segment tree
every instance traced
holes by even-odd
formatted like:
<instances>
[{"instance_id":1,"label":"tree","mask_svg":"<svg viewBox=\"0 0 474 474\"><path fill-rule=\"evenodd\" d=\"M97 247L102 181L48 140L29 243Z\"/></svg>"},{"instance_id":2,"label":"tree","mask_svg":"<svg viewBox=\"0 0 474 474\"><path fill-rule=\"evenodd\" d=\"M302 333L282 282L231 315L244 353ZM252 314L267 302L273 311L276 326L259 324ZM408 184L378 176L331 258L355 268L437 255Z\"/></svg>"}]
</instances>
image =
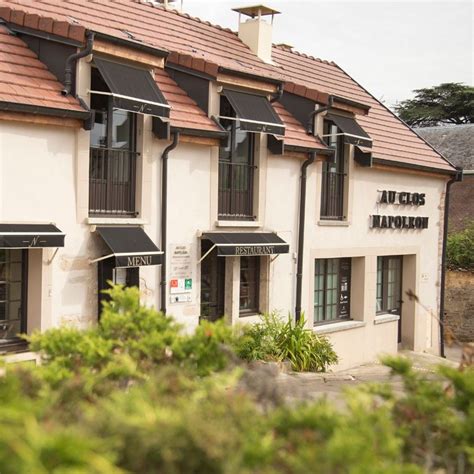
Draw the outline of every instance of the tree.
<instances>
[{"instance_id":1,"label":"tree","mask_svg":"<svg viewBox=\"0 0 474 474\"><path fill-rule=\"evenodd\" d=\"M413 91L416 95L413 99L404 100L395 106L395 110L401 119L405 121L408 125L418 127L425 127L443 124L459 124L474 123L474 87L468 86L461 83L443 83L439 85L429 88L418 89Z\"/></svg>"}]
</instances>

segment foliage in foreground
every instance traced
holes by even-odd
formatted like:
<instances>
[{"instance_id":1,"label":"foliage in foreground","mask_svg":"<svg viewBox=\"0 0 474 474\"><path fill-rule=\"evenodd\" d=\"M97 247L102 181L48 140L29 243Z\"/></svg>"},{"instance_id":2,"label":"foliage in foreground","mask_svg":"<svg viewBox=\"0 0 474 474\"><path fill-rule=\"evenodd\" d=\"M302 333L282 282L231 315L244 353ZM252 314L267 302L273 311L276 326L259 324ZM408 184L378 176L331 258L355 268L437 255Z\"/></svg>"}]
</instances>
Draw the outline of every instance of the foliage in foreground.
<instances>
[{"instance_id":1,"label":"foliage in foreground","mask_svg":"<svg viewBox=\"0 0 474 474\"><path fill-rule=\"evenodd\" d=\"M450 269L462 269L474 271L474 220L467 228L462 231L450 234L447 240L447 264Z\"/></svg>"},{"instance_id":2,"label":"foliage in foreground","mask_svg":"<svg viewBox=\"0 0 474 474\"><path fill-rule=\"evenodd\" d=\"M290 361L294 371L319 371L324 372L328 366L337 362L337 356L327 338L318 335L305 327L306 323L303 316L295 323L290 316L285 324L277 314L263 315L261 322L256 324L245 326L243 336L235 342L237 354L244 359L250 361L254 360L275 361L281 362L286 360Z\"/></svg>"},{"instance_id":3,"label":"foliage in foreground","mask_svg":"<svg viewBox=\"0 0 474 474\"><path fill-rule=\"evenodd\" d=\"M326 401L279 406L265 413L248 393L243 393L238 384L239 371L221 372L202 378L171 365L158 369L146 380L131 385L126 390L116 387L99 398L91 399L76 389L89 382L83 374L54 387L45 380L38 371L27 368L11 370L0 381L0 471L4 474L30 473L93 474L140 473L301 473L414 474L428 472L472 473L474 458L474 372L442 369L443 380L435 381L417 375L403 359L392 359L386 362L403 378L404 394L396 396L388 386L368 386L352 390L346 397L347 409L339 410Z\"/></svg>"},{"instance_id":4,"label":"foliage in foreground","mask_svg":"<svg viewBox=\"0 0 474 474\"><path fill-rule=\"evenodd\" d=\"M339 410L325 400L303 404L279 404L266 411L257 395L241 384L243 367L230 369L231 352L222 348L239 342L226 326L209 324L199 327L194 335L183 335L171 319L138 305L137 291L112 289L113 301L106 306L100 327L94 331L55 330L33 338L32 343L45 357L41 367L8 366L5 376L0 377L0 468L2 474L31 473L35 474L212 473L240 474L261 473L350 473L411 474L428 472L465 473L474 471L474 370L468 368L464 372L443 368L436 380L429 374L415 372L404 359L392 358L385 361L403 380L403 394L395 394L387 384L361 387L347 394L345 409Z\"/></svg>"}]
</instances>

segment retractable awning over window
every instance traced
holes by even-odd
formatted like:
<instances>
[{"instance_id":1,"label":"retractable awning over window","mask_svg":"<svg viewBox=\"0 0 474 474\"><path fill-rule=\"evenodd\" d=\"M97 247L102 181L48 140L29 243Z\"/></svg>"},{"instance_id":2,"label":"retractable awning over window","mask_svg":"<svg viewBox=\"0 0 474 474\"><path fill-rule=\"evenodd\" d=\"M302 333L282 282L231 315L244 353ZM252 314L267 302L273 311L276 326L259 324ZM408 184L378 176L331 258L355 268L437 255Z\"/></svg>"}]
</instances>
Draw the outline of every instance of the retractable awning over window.
<instances>
[{"instance_id":1,"label":"retractable awning over window","mask_svg":"<svg viewBox=\"0 0 474 474\"><path fill-rule=\"evenodd\" d=\"M115 258L115 267L135 267L161 264L163 252L155 245L142 228L138 227L97 227L96 231L101 237L107 246L110 252L103 256L92 261L92 263L110 258Z\"/></svg>"},{"instance_id":2,"label":"retractable awning over window","mask_svg":"<svg viewBox=\"0 0 474 474\"><path fill-rule=\"evenodd\" d=\"M106 60L101 58L94 58L94 62L107 86L110 91L100 91L92 90L91 93L113 96L113 106L117 108L134 112L152 115L162 118L169 118L170 111L170 107L153 78L149 70L139 68Z\"/></svg>"},{"instance_id":3,"label":"retractable awning over window","mask_svg":"<svg viewBox=\"0 0 474 474\"><path fill-rule=\"evenodd\" d=\"M252 256L269 255L289 253L289 245L274 233L238 233L230 232L224 233L211 232L202 234L202 239L206 239L212 242L217 249L217 256Z\"/></svg>"},{"instance_id":4,"label":"retractable awning over window","mask_svg":"<svg viewBox=\"0 0 474 474\"><path fill-rule=\"evenodd\" d=\"M64 247L65 234L55 226L51 224L0 224L0 248L33 248Z\"/></svg>"},{"instance_id":5,"label":"retractable awning over window","mask_svg":"<svg viewBox=\"0 0 474 474\"><path fill-rule=\"evenodd\" d=\"M285 131L285 127L270 103L266 97L259 95L224 89L223 93L228 100L235 113L235 117L220 117L226 119L239 120L241 129L252 132L260 132L278 135L284 135Z\"/></svg>"},{"instance_id":6,"label":"retractable awning over window","mask_svg":"<svg viewBox=\"0 0 474 474\"><path fill-rule=\"evenodd\" d=\"M333 114L328 113L324 119L331 121L340 129L341 133L344 137L344 143L349 144L372 148L372 140L370 137L356 121L354 118Z\"/></svg>"}]
</instances>

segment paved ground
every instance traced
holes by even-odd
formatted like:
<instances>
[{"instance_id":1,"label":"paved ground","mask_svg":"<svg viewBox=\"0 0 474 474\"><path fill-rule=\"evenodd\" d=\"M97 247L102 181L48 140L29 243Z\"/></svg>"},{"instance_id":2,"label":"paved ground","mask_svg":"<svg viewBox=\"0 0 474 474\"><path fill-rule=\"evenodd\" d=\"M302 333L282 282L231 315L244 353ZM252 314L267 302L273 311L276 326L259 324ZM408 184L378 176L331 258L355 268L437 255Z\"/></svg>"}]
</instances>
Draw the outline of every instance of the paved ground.
<instances>
[{"instance_id":1,"label":"paved ground","mask_svg":"<svg viewBox=\"0 0 474 474\"><path fill-rule=\"evenodd\" d=\"M292 373L280 373L276 379L278 389L287 401L316 399L325 397L339 406L344 406L343 395L344 389L368 382L390 383L396 392L402 391L402 384L399 378L390 376L390 369L378 363L374 363L339 372L323 374L305 373L300 374ZM402 350L400 354L411 359L415 370L422 372L433 373L436 366L442 364L457 367L461 351L453 349L446 354L449 358L445 359L425 353L417 353Z\"/></svg>"}]
</instances>

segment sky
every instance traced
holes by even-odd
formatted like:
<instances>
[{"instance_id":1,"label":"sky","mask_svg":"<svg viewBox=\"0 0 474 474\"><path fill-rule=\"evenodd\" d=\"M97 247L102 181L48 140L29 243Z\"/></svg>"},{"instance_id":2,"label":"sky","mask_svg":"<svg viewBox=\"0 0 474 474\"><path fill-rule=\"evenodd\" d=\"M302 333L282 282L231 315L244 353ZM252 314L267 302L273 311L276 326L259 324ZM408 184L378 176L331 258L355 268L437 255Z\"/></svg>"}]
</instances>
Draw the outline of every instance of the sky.
<instances>
[{"instance_id":1,"label":"sky","mask_svg":"<svg viewBox=\"0 0 474 474\"><path fill-rule=\"evenodd\" d=\"M445 82L460 82L474 86L474 0L447 0L441 1L423 0L197 0L183 0L183 12L237 31L238 27L238 15L231 8L262 3L282 12L274 18L273 43L287 43L299 51L319 58L334 61L375 96L390 107L402 100L413 97L412 90L436 85ZM174 4L179 6L181 0Z\"/></svg>"}]
</instances>

